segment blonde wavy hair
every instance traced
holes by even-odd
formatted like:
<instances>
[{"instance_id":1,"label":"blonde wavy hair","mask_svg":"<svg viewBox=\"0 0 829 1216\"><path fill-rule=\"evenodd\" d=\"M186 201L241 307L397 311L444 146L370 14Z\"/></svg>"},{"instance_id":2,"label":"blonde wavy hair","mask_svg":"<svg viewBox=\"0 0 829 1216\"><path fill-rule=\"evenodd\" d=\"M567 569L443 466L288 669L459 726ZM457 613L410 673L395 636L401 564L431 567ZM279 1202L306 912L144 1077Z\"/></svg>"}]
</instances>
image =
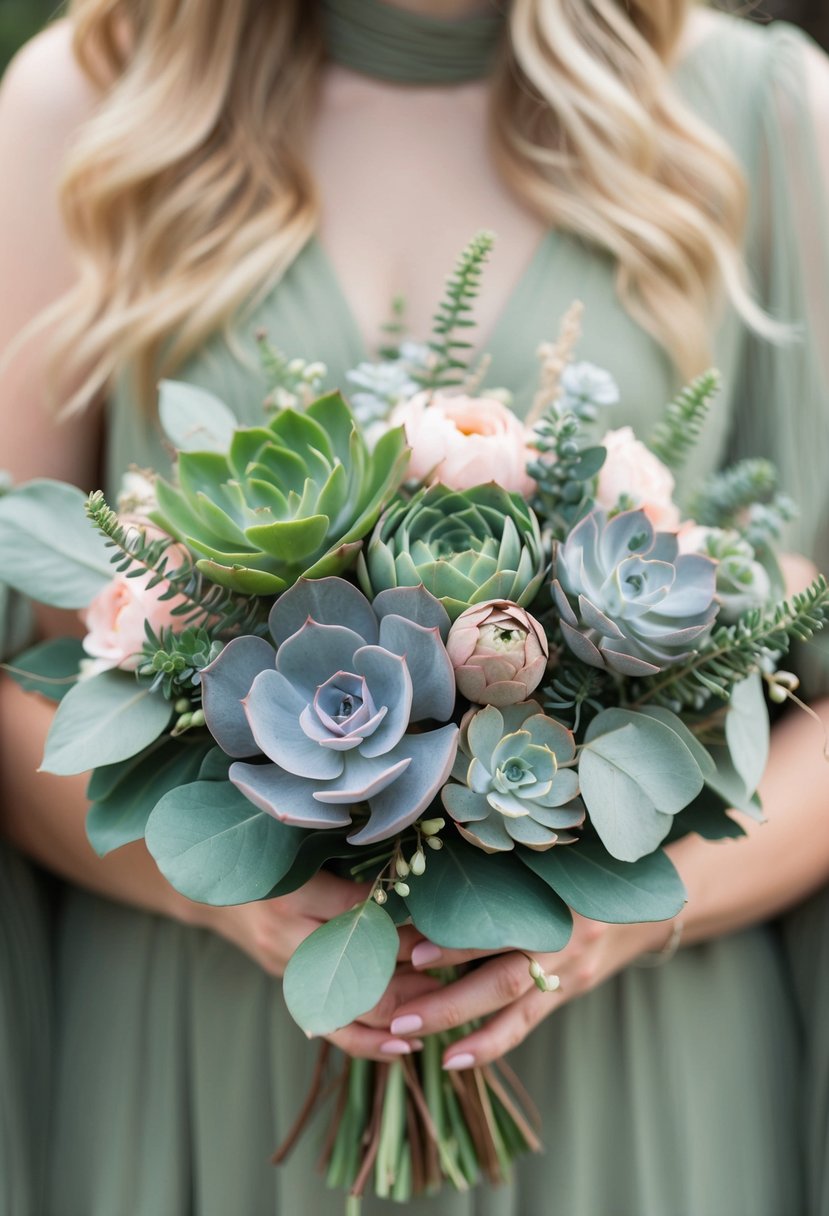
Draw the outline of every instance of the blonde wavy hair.
<instances>
[{"instance_id":1,"label":"blonde wavy hair","mask_svg":"<svg viewBox=\"0 0 829 1216\"><path fill-rule=\"evenodd\" d=\"M65 409L80 409L129 367L140 399L152 403L158 378L174 371L209 337L270 290L314 231L319 213L317 190L302 157L324 57L317 4L294 0L71 0L75 53L83 69L104 91L102 103L76 139L62 182L62 206L80 271L77 283L52 311L60 376L78 385ZM503 49L493 82L491 116L493 146L505 179L546 224L583 236L611 253L618 263L617 288L628 310L665 348L684 377L700 371L708 362L712 312L724 293L753 327L764 324L747 288L739 249L746 216L746 184L730 149L674 95L668 75L693 0L511 0Z\"/></svg>"}]
</instances>

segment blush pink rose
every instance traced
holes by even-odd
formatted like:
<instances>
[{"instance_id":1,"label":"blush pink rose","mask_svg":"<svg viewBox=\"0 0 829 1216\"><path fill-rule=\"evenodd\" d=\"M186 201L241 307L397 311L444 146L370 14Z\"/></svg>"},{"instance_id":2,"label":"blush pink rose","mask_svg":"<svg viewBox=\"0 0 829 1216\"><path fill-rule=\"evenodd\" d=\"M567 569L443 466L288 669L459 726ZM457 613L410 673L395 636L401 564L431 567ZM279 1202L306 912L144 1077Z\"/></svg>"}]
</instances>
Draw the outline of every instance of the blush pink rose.
<instances>
[{"instance_id":1,"label":"blush pink rose","mask_svg":"<svg viewBox=\"0 0 829 1216\"><path fill-rule=\"evenodd\" d=\"M185 627L182 617L173 615L172 609L183 602L181 597L160 599L169 586L165 579L150 589L151 574L130 578L119 572L93 600L81 616L88 631L83 640L84 651L95 661L87 671L87 675L113 668L132 671L136 669L146 636L144 626L146 620L157 634L163 628L171 628L177 632ZM170 562L175 562L175 551L172 547L168 552Z\"/></svg>"},{"instance_id":2,"label":"blush pink rose","mask_svg":"<svg viewBox=\"0 0 829 1216\"><path fill-rule=\"evenodd\" d=\"M526 472L526 465L536 454L530 445L532 436L509 408L494 398L422 392L396 408L391 419L393 425L403 425L412 453L409 470L411 477L430 483L439 482L454 490L462 490L493 481L509 491L529 496L536 485Z\"/></svg>"},{"instance_id":3,"label":"blush pink rose","mask_svg":"<svg viewBox=\"0 0 829 1216\"><path fill-rule=\"evenodd\" d=\"M623 496L635 507L643 510L657 531L675 531L680 525L680 512L673 500L675 481L669 469L636 437L630 426L608 431L601 442L608 452L598 478L597 505L605 510L614 510Z\"/></svg>"}]
</instances>

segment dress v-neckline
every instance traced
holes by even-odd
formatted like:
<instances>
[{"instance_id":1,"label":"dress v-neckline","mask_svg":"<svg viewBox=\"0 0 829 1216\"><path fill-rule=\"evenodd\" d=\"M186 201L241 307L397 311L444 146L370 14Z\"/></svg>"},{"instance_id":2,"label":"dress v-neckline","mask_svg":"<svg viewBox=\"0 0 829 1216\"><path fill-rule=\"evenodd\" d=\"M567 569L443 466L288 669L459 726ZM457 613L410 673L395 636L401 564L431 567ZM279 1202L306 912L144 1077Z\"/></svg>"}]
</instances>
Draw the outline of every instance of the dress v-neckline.
<instances>
[{"instance_id":1,"label":"dress v-neckline","mask_svg":"<svg viewBox=\"0 0 829 1216\"><path fill-rule=\"evenodd\" d=\"M383 342L382 331L378 331L376 348L372 349L366 341L332 259L318 235L313 233L306 246L306 253L311 252L326 281L326 289L330 294L340 315L344 332L350 345L359 355L359 361L374 361L378 356L377 349ZM541 236L497 314L484 341L471 352L470 362L474 364L485 354L492 355L515 307L535 273L536 268L543 256L549 256L553 242L564 235L553 230L546 230ZM415 341L427 341L429 334L411 334L411 339Z\"/></svg>"},{"instance_id":2,"label":"dress v-neckline","mask_svg":"<svg viewBox=\"0 0 829 1216\"><path fill-rule=\"evenodd\" d=\"M512 286L485 339L471 351L470 364L474 364L487 354L496 362L503 335L509 331L509 320L536 276L537 269L542 261L557 261L570 241L577 240L571 233L552 228L543 232L528 260ZM355 355L355 362L373 361L378 357L377 348L382 344L382 331L378 331L376 348L367 343L336 267L318 233L314 232L309 239L303 252L312 255L326 283L326 288L339 313L343 334ZM710 28L673 66L670 73L677 85L685 72L713 42L718 31ZM415 341L425 341L429 336L425 335L410 335Z\"/></svg>"}]
</instances>

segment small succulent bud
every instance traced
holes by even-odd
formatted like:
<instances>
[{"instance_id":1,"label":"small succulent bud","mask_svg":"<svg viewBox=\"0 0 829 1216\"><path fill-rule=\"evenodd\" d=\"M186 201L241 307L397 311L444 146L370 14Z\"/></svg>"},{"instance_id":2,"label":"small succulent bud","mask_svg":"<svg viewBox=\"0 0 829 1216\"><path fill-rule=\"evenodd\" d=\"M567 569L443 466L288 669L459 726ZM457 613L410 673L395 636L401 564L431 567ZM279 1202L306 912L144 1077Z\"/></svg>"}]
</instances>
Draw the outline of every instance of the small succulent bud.
<instances>
[{"instance_id":1,"label":"small succulent bud","mask_svg":"<svg viewBox=\"0 0 829 1216\"><path fill-rule=\"evenodd\" d=\"M174 702L173 708L176 713L180 715L187 713L190 709L190 702L186 697L181 697Z\"/></svg>"},{"instance_id":2,"label":"small succulent bud","mask_svg":"<svg viewBox=\"0 0 829 1216\"><path fill-rule=\"evenodd\" d=\"M378 887L374 892L373 897L375 901L378 905L382 905L386 903L388 898L387 893L383 888Z\"/></svg>"},{"instance_id":3,"label":"small succulent bud","mask_svg":"<svg viewBox=\"0 0 829 1216\"><path fill-rule=\"evenodd\" d=\"M420 823L420 829L423 835L427 837L434 836L444 828L446 820L441 817L435 818L424 820Z\"/></svg>"},{"instance_id":4,"label":"small succulent bud","mask_svg":"<svg viewBox=\"0 0 829 1216\"><path fill-rule=\"evenodd\" d=\"M424 872L426 867L426 862L425 855L422 849L418 849L412 857L410 861L410 868L412 873L417 876L421 876Z\"/></svg>"},{"instance_id":5,"label":"small succulent bud","mask_svg":"<svg viewBox=\"0 0 829 1216\"><path fill-rule=\"evenodd\" d=\"M444 846L444 842L437 836L425 837L425 844L435 851L441 850Z\"/></svg>"},{"instance_id":6,"label":"small succulent bud","mask_svg":"<svg viewBox=\"0 0 829 1216\"><path fill-rule=\"evenodd\" d=\"M790 691L796 691L800 685L800 679L793 673L788 671L782 670L776 672L774 678L775 682Z\"/></svg>"},{"instance_id":7,"label":"small succulent bud","mask_svg":"<svg viewBox=\"0 0 829 1216\"><path fill-rule=\"evenodd\" d=\"M537 960L531 960L529 968L529 972L534 981L537 981L545 976L543 969Z\"/></svg>"},{"instance_id":8,"label":"small succulent bud","mask_svg":"<svg viewBox=\"0 0 829 1216\"><path fill-rule=\"evenodd\" d=\"M398 856L395 860L395 868L399 877L404 879L409 875L410 869L409 865L402 856Z\"/></svg>"},{"instance_id":9,"label":"small succulent bud","mask_svg":"<svg viewBox=\"0 0 829 1216\"><path fill-rule=\"evenodd\" d=\"M772 702L776 704L783 704L788 698L788 691L782 686L774 682L771 682L768 689L769 697Z\"/></svg>"},{"instance_id":10,"label":"small succulent bud","mask_svg":"<svg viewBox=\"0 0 829 1216\"><path fill-rule=\"evenodd\" d=\"M182 713L178 719L175 726L175 731L179 733L186 731L192 724L192 713Z\"/></svg>"},{"instance_id":11,"label":"small succulent bud","mask_svg":"<svg viewBox=\"0 0 829 1216\"><path fill-rule=\"evenodd\" d=\"M191 727L200 727L205 725L205 717L202 709L198 709L191 714Z\"/></svg>"},{"instance_id":12,"label":"small succulent bud","mask_svg":"<svg viewBox=\"0 0 829 1216\"><path fill-rule=\"evenodd\" d=\"M395 892L402 898L409 896L410 892L410 888L407 883L398 880L394 885Z\"/></svg>"}]
</instances>

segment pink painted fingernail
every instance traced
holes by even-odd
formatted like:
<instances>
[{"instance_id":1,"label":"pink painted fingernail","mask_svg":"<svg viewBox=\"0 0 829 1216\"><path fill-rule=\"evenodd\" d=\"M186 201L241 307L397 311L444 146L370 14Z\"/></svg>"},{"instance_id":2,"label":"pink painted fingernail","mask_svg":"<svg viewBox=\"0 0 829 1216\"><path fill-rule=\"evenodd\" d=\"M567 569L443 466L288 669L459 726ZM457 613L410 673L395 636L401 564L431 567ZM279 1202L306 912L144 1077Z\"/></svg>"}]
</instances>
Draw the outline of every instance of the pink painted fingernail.
<instances>
[{"instance_id":1,"label":"pink painted fingernail","mask_svg":"<svg viewBox=\"0 0 829 1216\"><path fill-rule=\"evenodd\" d=\"M416 967L429 965L435 962L441 958L442 952L441 948L428 941L424 941L417 944L413 949L411 957L412 964Z\"/></svg>"},{"instance_id":2,"label":"pink painted fingernail","mask_svg":"<svg viewBox=\"0 0 829 1216\"><path fill-rule=\"evenodd\" d=\"M460 1070L469 1068L474 1066L475 1062L475 1057L470 1053L459 1053L445 1062L443 1066L444 1070Z\"/></svg>"},{"instance_id":3,"label":"pink painted fingernail","mask_svg":"<svg viewBox=\"0 0 829 1216\"><path fill-rule=\"evenodd\" d=\"M405 1035L414 1033L422 1029L423 1025L423 1020L419 1015L411 1014L396 1018L391 1023L390 1030L393 1035Z\"/></svg>"},{"instance_id":4,"label":"pink painted fingernail","mask_svg":"<svg viewBox=\"0 0 829 1216\"><path fill-rule=\"evenodd\" d=\"M411 1053L411 1047L409 1043L401 1039L391 1039L381 1044L381 1050L384 1054L391 1055L405 1055Z\"/></svg>"}]
</instances>

